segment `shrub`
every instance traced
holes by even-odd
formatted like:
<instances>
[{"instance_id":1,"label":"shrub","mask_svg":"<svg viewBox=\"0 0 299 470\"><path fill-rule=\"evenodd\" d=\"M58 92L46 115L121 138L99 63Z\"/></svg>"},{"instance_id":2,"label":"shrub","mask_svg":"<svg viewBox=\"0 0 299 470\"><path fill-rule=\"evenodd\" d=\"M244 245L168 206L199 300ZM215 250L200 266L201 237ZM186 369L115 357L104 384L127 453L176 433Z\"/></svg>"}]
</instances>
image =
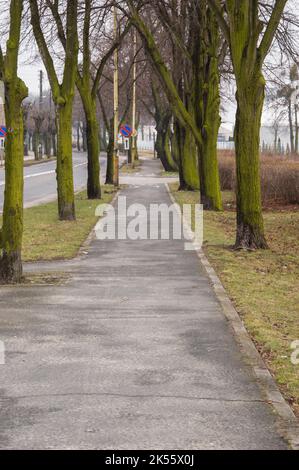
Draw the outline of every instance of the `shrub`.
<instances>
[{"instance_id":1,"label":"shrub","mask_svg":"<svg viewBox=\"0 0 299 470\"><path fill-rule=\"evenodd\" d=\"M263 204L275 203L276 204L299 204L299 161L291 158L279 156L261 156L261 178L262 196ZM235 167L235 161L234 152L230 151L223 151L219 153L219 164L221 184L222 190L227 191L235 191L236 184Z\"/></svg>"}]
</instances>

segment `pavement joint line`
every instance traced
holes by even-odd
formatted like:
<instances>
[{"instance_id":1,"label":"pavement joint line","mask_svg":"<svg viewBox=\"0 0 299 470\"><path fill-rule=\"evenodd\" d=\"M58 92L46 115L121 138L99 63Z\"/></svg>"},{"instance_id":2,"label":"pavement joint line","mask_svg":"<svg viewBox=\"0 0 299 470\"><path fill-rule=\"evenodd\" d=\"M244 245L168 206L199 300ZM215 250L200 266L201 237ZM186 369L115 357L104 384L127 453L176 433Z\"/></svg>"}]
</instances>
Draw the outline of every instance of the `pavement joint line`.
<instances>
[{"instance_id":1,"label":"pavement joint line","mask_svg":"<svg viewBox=\"0 0 299 470\"><path fill-rule=\"evenodd\" d=\"M7 397L0 397L0 403L2 402L9 401L11 398L19 400L24 400L32 398L36 399L48 397L52 397L59 398L57 397L85 396L89 397L106 396L117 398L140 398L149 399L153 398L168 399L172 399L198 401L209 401L223 403L259 403L264 404L266 400L258 399L242 399L224 398L202 397L179 395L139 394L124 394L112 392L79 392L75 393L70 392L66 393L53 393L22 395L15 395ZM280 402L271 401L271 404L280 404ZM267 400L266 403L270 403Z\"/></svg>"},{"instance_id":2,"label":"pavement joint line","mask_svg":"<svg viewBox=\"0 0 299 470\"><path fill-rule=\"evenodd\" d=\"M204 268L213 287L216 296L221 306L223 314L226 318L241 349L241 353L253 372L261 391L266 398L265 402L271 404L279 419L279 429L282 435L289 443L292 450L299 450L299 422L290 406L281 393L273 377L259 353L244 324L228 295L216 272L203 251L194 245L194 251L196 252L201 264ZM177 206L183 224L187 231L192 230L183 217L180 209L167 183L165 185L171 201ZM273 393L275 393L276 401L272 401Z\"/></svg>"}]
</instances>

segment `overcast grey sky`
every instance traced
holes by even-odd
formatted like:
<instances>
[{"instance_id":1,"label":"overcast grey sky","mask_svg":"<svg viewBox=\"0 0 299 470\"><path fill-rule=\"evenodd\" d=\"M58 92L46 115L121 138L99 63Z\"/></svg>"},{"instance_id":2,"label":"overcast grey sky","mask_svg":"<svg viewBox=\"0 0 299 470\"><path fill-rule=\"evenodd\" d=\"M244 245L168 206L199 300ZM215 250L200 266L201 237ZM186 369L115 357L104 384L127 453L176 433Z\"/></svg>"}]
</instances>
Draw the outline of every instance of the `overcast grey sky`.
<instances>
[{"instance_id":1,"label":"overcast grey sky","mask_svg":"<svg viewBox=\"0 0 299 470\"><path fill-rule=\"evenodd\" d=\"M39 94L39 71L43 69L44 75L44 89L50 88L48 83L47 74L44 67L42 63L31 65L24 65L21 59L19 67L19 75L24 81L29 89L30 94L35 94L35 95Z\"/></svg>"}]
</instances>

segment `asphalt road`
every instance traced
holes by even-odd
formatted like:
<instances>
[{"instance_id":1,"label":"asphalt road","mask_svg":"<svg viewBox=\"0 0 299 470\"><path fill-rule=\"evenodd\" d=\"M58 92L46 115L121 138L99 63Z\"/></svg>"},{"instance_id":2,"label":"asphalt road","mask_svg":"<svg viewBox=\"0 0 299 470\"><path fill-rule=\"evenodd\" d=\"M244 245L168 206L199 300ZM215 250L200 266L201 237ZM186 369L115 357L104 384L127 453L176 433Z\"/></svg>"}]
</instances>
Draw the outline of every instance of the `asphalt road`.
<instances>
[{"instance_id":1,"label":"asphalt road","mask_svg":"<svg viewBox=\"0 0 299 470\"><path fill-rule=\"evenodd\" d=\"M56 161L52 161L47 163L43 163L24 168L24 206L29 207L54 200L56 200L57 195L56 172ZM87 177L87 157L86 153L74 152L73 156L74 174L74 182L75 190L77 191L86 187ZM2 212L4 196L4 169L0 168L0 212ZM106 158L104 153L100 158L102 178L104 178L106 173Z\"/></svg>"}]
</instances>

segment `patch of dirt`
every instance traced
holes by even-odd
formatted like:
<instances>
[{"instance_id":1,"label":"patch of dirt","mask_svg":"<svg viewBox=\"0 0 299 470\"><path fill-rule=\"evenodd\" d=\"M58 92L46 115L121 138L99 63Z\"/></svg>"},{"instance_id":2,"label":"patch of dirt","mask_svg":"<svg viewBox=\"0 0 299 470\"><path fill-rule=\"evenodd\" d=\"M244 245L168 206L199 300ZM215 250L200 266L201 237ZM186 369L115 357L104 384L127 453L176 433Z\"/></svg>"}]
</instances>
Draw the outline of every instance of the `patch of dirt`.
<instances>
[{"instance_id":1,"label":"patch of dirt","mask_svg":"<svg viewBox=\"0 0 299 470\"><path fill-rule=\"evenodd\" d=\"M25 275L22 282L21 286L30 286L35 285L39 286L54 285L62 285L66 283L70 280L71 276L70 274L62 272L55 273L51 272L53 273L30 273Z\"/></svg>"}]
</instances>

